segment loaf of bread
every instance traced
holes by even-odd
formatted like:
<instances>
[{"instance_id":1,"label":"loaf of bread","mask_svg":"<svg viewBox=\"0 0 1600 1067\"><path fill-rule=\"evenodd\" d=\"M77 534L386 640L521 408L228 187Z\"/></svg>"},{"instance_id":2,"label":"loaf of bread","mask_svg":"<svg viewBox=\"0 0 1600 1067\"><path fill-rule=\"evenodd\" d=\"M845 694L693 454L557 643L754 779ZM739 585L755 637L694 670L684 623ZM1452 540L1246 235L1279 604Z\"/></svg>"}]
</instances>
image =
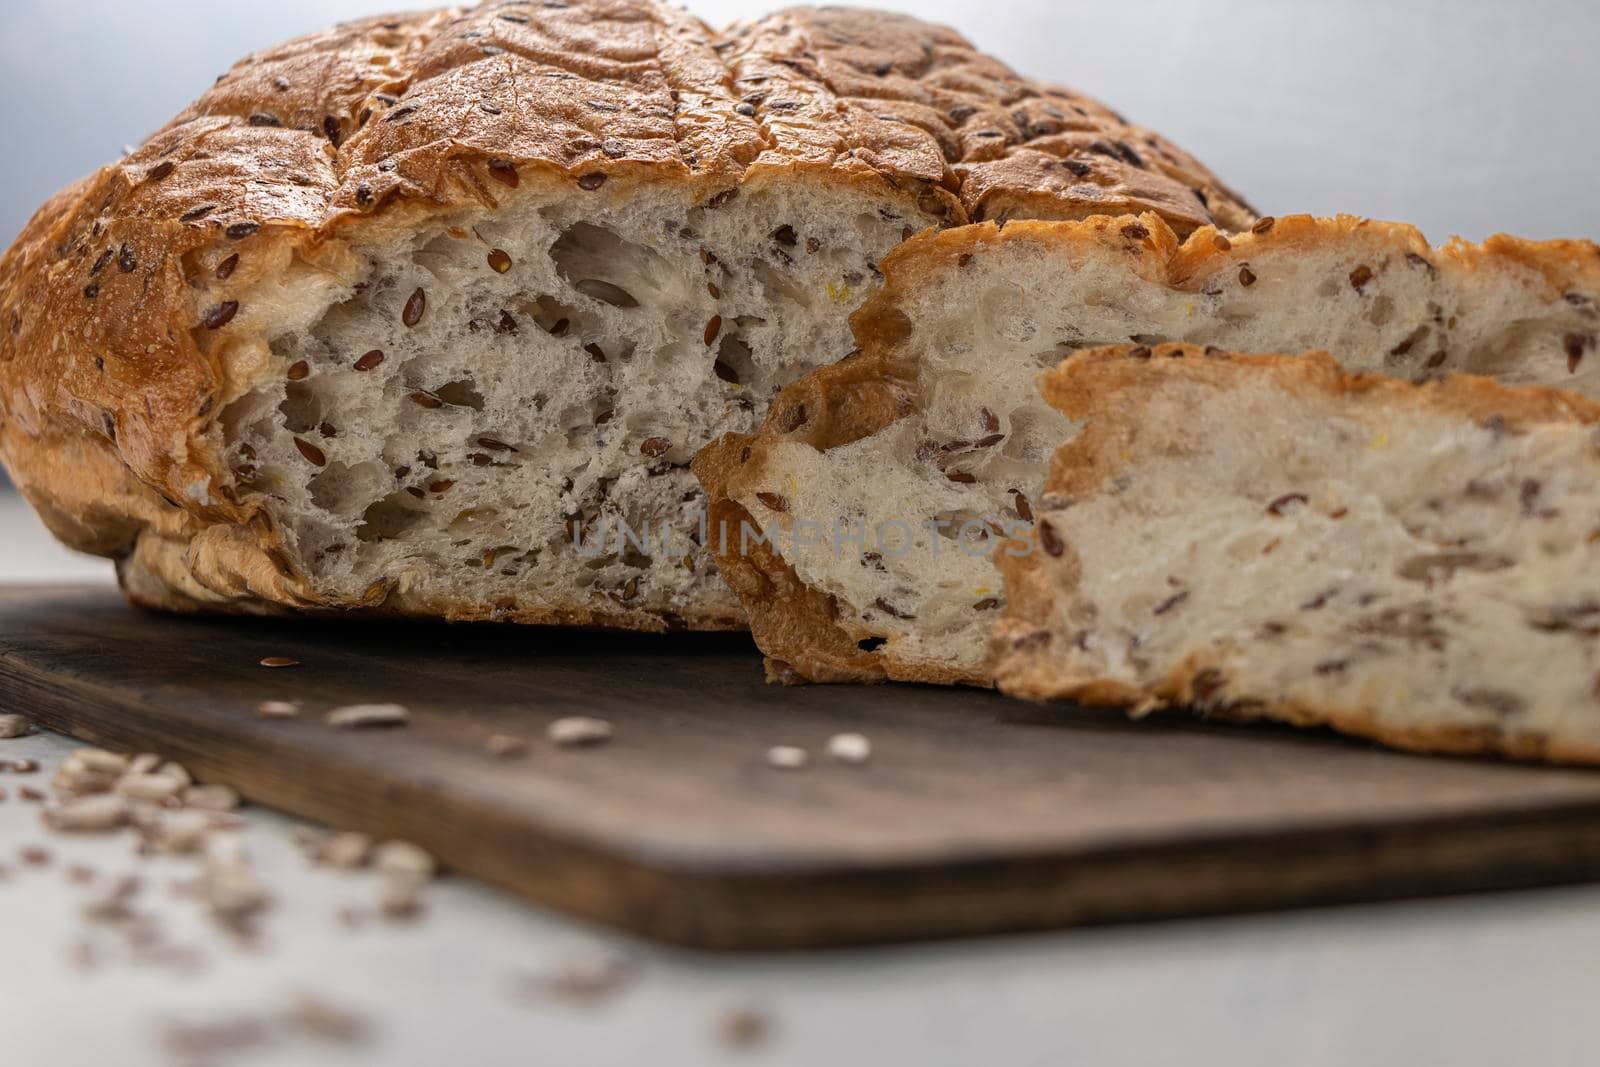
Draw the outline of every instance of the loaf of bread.
<instances>
[{"instance_id":1,"label":"loaf of bread","mask_svg":"<svg viewBox=\"0 0 1600 1067\"><path fill-rule=\"evenodd\" d=\"M341 610L652 628L743 626L742 611L696 543L701 493L686 465L704 441L756 426L776 388L851 351L846 317L878 283L879 258L914 231L982 219L1153 210L1177 230L1248 225L1254 216L1192 158L1087 98L1022 79L948 30L877 12L795 9L718 34L673 6L651 0L572 0L563 4L495 3L359 22L247 57L145 145L47 202L0 263L0 457L49 526L69 546L114 557L128 595L144 604L191 610Z\"/></svg>"},{"instance_id":2,"label":"loaf of bread","mask_svg":"<svg viewBox=\"0 0 1600 1067\"><path fill-rule=\"evenodd\" d=\"M704 450L694 464L711 500L714 534L748 526L769 537L713 537L725 578L741 596L772 675L785 680L856 681L883 679L989 684L985 640L1006 599L991 556L994 538L1031 525L1048 459L1072 433L1071 419L1039 398L1035 377L1076 349L1102 344L1178 340L1252 352L1329 350L1348 367L1423 381L1455 370L1600 394L1600 248L1582 241L1536 243L1505 237L1433 248L1410 227L1352 219L1262 218L1249 233L1230 237L1203 227L1182 243L1162 219L1149 215L1056 223L1016 222L925 234L895 250L884 264L886 284L854 318L860 356L815 372L781 392L758 433L730 435ZM1180 423L1199 440L1216 431L1199 411Z\"/></svg>"},{"instance_id":3,"label":"loaf of bread","mask_svg":"<svg viewBox=\"0 0 1600 1067\"><path fill-rule=\"evenodd\" d=\"M1085 428L1056 454L1036 510L1036 537L1000 553L1009 606L993 633L998 684L1016 696L1127 706L1139 714L1178 704L1215 716L1326 726L1410 749L1600 763L1600 403L1557 389L1504 387L1486 378L1457 374L1421 385L1342 371L1330 357L1238 356L1211 349L1173 345L1083 352L1044 377L1042 389L1051 406Z\"/></svg>"}]
</instances>

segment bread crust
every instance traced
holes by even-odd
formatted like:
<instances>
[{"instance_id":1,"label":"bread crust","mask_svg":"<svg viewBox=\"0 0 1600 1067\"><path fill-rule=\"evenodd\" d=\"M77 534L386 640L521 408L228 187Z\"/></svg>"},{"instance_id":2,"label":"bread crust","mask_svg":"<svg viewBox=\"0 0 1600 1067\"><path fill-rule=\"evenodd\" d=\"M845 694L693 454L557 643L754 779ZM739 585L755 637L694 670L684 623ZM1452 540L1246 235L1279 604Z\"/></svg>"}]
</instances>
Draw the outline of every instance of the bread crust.
<instances>
[{"instance_id":1,"label":"bread crust","mask_svg":"<svg viewBox=\"0 0 1600 1067\"><path fill-rule=\"evenodd\" d=\"M1026 211L1072 217L1107 201L1141 203L1185 230L1213 220L1237 227L1254 215L1189 156L1084 97L1024 80L950 31L905 17L841 9L789 10L718 34L676 8L647 0L580 0L560 5L498 3L358 21L249 56L139 149L50 198L0 262L0 458L54 533L72 547L112 557L132 599L171 610L338 610L658 629L739 627L743 620L716 615L681 619L638 610L531 610L512 603L425 602L376 587L358 601L335 601L313 588L264 510L222 463L219 412L248 388L251 289L292 265L336 272L349 261L348 240L402 232L426 217L470 205L490 210L532 188L589 190L599 204L654 182L687 189L700 201L765 182L811 179L872 190L950 224ZM1053 159L1085 175L1069 184L1036 176Z\"/></svg>"},{"instance_id":2,"label":"bread crust","mask_svg":"<svg viewBox=\"0 0 1600 1067\"><path fill-rule=\"evenodd\" d=\"M1181 378L1224 388L1242 369L1271 377L1284 390L1336 397L1369 397L1386 408L1453 415L1477 424L1496 419L1510 432L1548 423L1600 424L1600 403L1553 388L1505 386L1489 378L1460 374L1418 385L1378 375L1348 373L1325 351L1303 355L1243 355L1190 345L1116 346L1084 351L1040 378L1045 399L1072 419L1098 415L1054 456L1045 493L1068 501L1097 493L1121 473L1156 382ZM1382 721L1375 706L1277 699L1229 701L1216 682L1224 659L1218 648L1191 655L1162 677L1140 687L1115 678L1068 674L1048 650L1066 636L1050 626L1058 594L1048 575L1044 552L1009 555L996 554L1008 590L1007 610L992 631L991 650L997 684L1006 694L1036 701L1070 700L1081 704L1129 708L1137 716L1168 707L1192 707L1209 717L1234 721L1273 720L1299 726L1321 726L1407 750L1461 755L1484 754L1567 763L1600 763L1600 746L1544 735L1446 725L1434 727L1396 727Z\"/></svg>"},{"instance_id":3,"label":"bread crust","mask_svg":"<svg viewBox=\"0 0 1600 1067\"><path fill-rule=\"evenodd\" d=\"M714 512L762 481L766 455L780 440L800 441L824 451L881 431L916 411L919 403L915 357L905 349L912 327L904 309L939 279L971 259L1005 246L1026 245L1046 255L1080 256L1092 248L1128 254L1128 268L1150 281L1178 290L1198 290L1212 277L1235 274L1265 248L1320 248L1350 242L1369 243L1375 252L1415 256L1436 269L1446 261L1470 275L1512 262L1533 268L1545 278L1553 300L1567 294L1600 292L1600 246L1585 240L1532 241L1500 234L1476 245L1456 238L1436 248L1413 226L1344 215L1328 218L1299 215L1262 219L1252 231L1229 235L1210 225L1195 230L1184 240L1157 214L1094 217L1078 221L1016 220L1002 226L992 222L924 233L898 246L883 261L884 284L851 318L860 354L848 362L815 370L779 393L757 432L729 436L704 450L694 465ZM866 634L844 628L829 598L805 587L788 562L771 551L739 556L737 552L717 552L722 573L740 576L734 587L750 617L753 634L768 658L785 664L787 681L904 681L992 686L991 672L952 671L944 664L897 655L890 648L864 652L854 643ZM893 405L879 400L877 390L892 391Z\"/></svg>"}]
</instances>

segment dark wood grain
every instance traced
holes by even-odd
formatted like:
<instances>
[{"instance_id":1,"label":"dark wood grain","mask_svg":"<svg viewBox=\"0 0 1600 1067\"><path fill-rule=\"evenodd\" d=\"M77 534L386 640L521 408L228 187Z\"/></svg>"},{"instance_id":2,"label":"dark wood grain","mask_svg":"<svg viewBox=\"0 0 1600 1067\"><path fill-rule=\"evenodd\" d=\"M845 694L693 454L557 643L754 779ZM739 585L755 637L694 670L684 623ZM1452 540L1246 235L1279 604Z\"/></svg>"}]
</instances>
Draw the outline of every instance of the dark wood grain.
<instances>
[{"instance_id":1,"label":"dark wood grain","mask_svg":"<svg viewBox=\"0 0 1600 1067\"><path fill-rule=\"evenodd\" d=\"M889 940L1558 883L1600 876L1600 773L1398 755L1319 734L1209 726L1182 719L1132 724L1111 713L1037 709L990 694L919 687L774 687L763 684L758 659L741 636L635 636L516 628L164 617L127 608L110 589L54 588L0 590L0 705L21 708L48 726L118 750L157 750L259 802L342 827L416 840L454 868L557 907L675 942L715 948L788 947ZM320 713L341 703L404 702L414 718L405 729L342 731L324 725ZM614 742L590 750L557 749L543 739L548 721L572 713L600 715L617 725ZM876 751L868 766L836 765L821 755L827 737L845 729L868 734ZM763 753L775 742L806 746L815 762L802 772L768 768ZM531 739L528 757L497 760L483 746L497 732ZM261 699L302 699L302 718L272 722L253 713ZM257 664L271 654L298 658L302 666L271 671Z\"/></svg>"}]
</instances>

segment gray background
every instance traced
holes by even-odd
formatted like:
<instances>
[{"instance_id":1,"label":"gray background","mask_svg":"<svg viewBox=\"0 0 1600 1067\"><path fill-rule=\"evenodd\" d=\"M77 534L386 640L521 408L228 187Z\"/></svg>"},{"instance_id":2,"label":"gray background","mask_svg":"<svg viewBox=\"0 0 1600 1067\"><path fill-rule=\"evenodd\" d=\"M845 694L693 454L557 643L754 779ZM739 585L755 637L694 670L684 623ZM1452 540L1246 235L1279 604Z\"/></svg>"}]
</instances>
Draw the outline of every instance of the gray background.
<instances>
[{"instance_id":1,"label":"gray background","mask_svg":"<svg viewBox=\"0 0 1600 1067\"><path fill-rule=\"evenodd\" d=\"M1347 212L1416 222L1436 242L1456 233L1476 239L1500 230L1532 237L1600 236L1594 189L1600 174L1600 5L1591 0L1156 0L914 0L881 3L949 24L1025 73L1083 89L1189 148L1265 212ZM35 206L60 185L103 164L171 117L238 57L264 44L342 19L405 6L395 0L0 0L0 241L9 242ZM775 5L693 0L694 10L713 25L761 13Z\"/></svg>"}]
</instances>

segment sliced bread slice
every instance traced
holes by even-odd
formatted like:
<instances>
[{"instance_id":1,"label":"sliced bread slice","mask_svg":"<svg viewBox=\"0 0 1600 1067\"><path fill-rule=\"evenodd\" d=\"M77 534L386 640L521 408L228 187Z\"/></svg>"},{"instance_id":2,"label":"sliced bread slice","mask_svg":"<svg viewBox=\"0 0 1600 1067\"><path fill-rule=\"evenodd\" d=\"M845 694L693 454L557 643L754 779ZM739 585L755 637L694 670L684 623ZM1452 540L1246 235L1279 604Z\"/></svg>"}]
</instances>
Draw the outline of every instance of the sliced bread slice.
<instances>
[{"instance_id":1,"label":"sliced bread slice","mask_svg":"<svg viewBox=\"0 0 1600 1067\"><path fill-rule=\"evenodd\" d=\"M1178 340L1251 351L1330 350L1348 367L1422 380L1456 369L1600 394L1600 248L1587 241L1530 242L1509 237L1432 248L1413 227L1355 219L1269 218L1231 238L1204 227L1183 242L1154 214L1065 222L973 226L920 236L887 257L885 286L852 320L860 355L806 376L780 393L759 432L726 436L697 455L695 469L710 497L712 546L776 678L815 681L909 680L989 685L985 639L1006 598L991 557L991 538L1031 523L1049 455L1073 432L1071 420L1039 398L1034 378L1073 350L1098 344Z\"/></svg>"},{"instance_id":2,"label":"sliced bread slice","mask_svg":"<svg viewBox=\"0 0 1600 1067\"><path fill-rule=\"evenodd\" d=\"M1241 356L1188 346L1106 348L1079 354L1042 379L1043 395L1065 418L1088 423L1055 457L1038 508L1035 537L1001 552L1009 606L992 634L998 684L1014 696L1127 706L1140 714L1175 703L1220 716L1326 726L1408 749L1600 763L1600 404L1561 390L1505 387L1485 378L1460 374L1421 385L1343 371L1330 356Z\"/></svg>"}]
</instances>

